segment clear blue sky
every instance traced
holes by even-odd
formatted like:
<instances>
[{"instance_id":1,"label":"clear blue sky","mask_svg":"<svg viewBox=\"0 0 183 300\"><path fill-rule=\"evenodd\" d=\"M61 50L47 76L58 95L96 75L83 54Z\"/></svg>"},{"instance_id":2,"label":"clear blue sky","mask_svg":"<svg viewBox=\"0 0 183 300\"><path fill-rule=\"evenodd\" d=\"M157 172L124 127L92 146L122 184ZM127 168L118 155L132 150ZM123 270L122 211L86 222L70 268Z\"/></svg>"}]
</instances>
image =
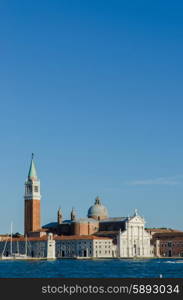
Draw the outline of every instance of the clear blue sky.
<instances>
[{"instance_id":1,"label":"clear blue sky","mask_svg":"<svg viewBox=\"0 0 183 300\"><path fill-rule=\"evenodd\" d=\"M131 215L136 207L145 218L148 226L158 226L171 227L183 230L183 48L183 1L132 1L112 0L81 1L57 0L16 1L0 0L0 146L0 233L9 231L11 219L14 223L14 231L23 231L24 191L24 184L29 168L31 153L35 152L35 159L42 190L42 224L56 220L57 209L60 205L66 219L73 205L76 209L79 217L86 217L87 210L98 194L112 216L124 216Z\"/></svg>"}]
</instances>

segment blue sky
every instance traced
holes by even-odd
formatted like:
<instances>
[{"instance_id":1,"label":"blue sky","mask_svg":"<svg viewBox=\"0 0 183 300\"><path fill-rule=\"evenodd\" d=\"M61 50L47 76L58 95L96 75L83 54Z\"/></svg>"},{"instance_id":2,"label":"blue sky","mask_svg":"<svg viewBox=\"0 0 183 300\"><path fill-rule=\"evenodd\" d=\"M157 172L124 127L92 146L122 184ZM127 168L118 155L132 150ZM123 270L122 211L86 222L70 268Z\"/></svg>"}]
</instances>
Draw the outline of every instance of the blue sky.
<instances>
[{"instance_id":1,"label":"blue sky","mask_svg":"<svg viewBox=\"0 0 183 300\"><path fill-rule=\"evenodd\" d=\"M0 233L8 232L12 219L14 223L14 231L23 231L24 184L28 171L32 152L34 152L39 177L41 181L42 203L42 224L56 220L57 207L61 206L65 218L69 217L72 206L76 208L78 216L84 217L98 194L109 211L110 216L124 216L131 215L136 207L145 218L148 226L172 227L183 230L183 103L183 62L182 58L183 48L183 1L84 1L40 0L34 1L0 0L0 137L1 141L0 160L1 171L0 176Z\"/></svg>"}]
</instances>

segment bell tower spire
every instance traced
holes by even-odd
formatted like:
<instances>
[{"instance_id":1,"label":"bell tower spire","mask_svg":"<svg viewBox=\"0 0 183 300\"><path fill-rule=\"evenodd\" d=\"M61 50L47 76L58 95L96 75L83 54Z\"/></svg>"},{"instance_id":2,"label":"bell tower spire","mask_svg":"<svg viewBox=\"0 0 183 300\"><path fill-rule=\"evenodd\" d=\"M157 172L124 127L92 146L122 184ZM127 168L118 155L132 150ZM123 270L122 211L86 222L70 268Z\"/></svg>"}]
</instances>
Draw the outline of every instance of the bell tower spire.
<instances>
[{"instance_id":1,"label":"bell tower spire","mask_svg":"<svg viewBox=\"0 0 183 300\"><path fill-rule=\"evenodd\" d=\"M37 180L37 174L35 165L34 160L34 153L32 153L32 157L29 171L28 175L28 179Z\"/></svg>"},{"instance_id":2,"label":"bell tower spire","mask_svg":"<svg viewBox=\"0 0 183 300\"><path fill-rule=\"evenodd\" d=\"M25 183L25 193L24 198L25 202L24 221L24 233L27 234L30 232L36 231L36 230L40 229L40 202L41 198L40 191L40 182L37 176L37 174L34 159L34 154L32 154L30 168L29 167L28 177Z\"/></svg>"}]
</instances>

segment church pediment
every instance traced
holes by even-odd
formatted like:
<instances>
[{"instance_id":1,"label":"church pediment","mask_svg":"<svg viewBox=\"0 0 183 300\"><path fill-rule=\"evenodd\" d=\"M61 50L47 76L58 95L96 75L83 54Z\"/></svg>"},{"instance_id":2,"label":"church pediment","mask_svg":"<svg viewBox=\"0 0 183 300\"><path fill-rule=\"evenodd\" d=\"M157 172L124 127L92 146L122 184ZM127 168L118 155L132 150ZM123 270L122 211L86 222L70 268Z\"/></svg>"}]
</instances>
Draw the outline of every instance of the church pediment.
<instances>
[{"instance_id":1,"label":"church pediment","mask_svg":"<svg viewBox=\"0 0 183 300\"><path fill-rule=\"evenodd\" d=\"M133 218L132 216L128 222L128 224L140 224L144 225L145 223L144 219L142 217L138 216L133 216Z\"/></svg>"}]
</instances>

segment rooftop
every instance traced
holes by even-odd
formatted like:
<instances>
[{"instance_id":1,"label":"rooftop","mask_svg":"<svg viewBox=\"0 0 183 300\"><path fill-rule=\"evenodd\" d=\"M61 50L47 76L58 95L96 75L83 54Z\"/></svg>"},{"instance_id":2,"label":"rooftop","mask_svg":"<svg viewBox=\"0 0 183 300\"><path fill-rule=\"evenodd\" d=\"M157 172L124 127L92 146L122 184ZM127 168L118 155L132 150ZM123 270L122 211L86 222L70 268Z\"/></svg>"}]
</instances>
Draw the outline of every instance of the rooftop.
<instances>
[{"instance_id":1,"label":"rooftop","mask_svg":"<svg viewBox=\"0 0 183 300\"><path fill-rule=\"evenodd\" d=\"M146 231L153 233L153 234L158 233L180 233L178 232L182 233L181 232L183 233L183 231L177 230L170 228L146 228Z\"/></svg>"},{"instance_id":2,"label":"rooftop","mask_svg":"<svg viewBox=\"0 0 183 300\"><path fill-rule=\"evenodd\" d=\"M54 239L57 240L96 240L94 239L99 240L107 240L105 239L110 240L112 239L109 237L102 237L90 235L73 235L71 236L55 236Z\"/></svg>"},{"instance_id":3,"label":"rooftop","mask_svg":"<svg viewBox=\"0 0 183 300\"><path fill-rule=\"evenodd\" d=\"M172 232L158 232L153 234L153 239L166 239L164 240L171 239L183 239L183 232L174 231Z\"/></svg>"},{"instance_id":4,"label":"rooftop","mask_svg":"<svg viewBox=\"0 0 183 300\"><path fill-rule=\"evenodd\" d=\"M109 237L102 237L90 235L91 236L83 235L82 235L62 236L64 235L60 236L54 236L53 239L56 240L65 240L63 241L70 240L111 240L111 238ZM46 241L48 240L48 236L44 236L42 237L29 237L28 236L27 241ZM14 242L21 241L26 241L26 238L21 236L22 237L16 238L12 238L13 243ZM11 237L8 237L7 239L10 243Z\"/></svg>"},{"instance_id":5,"label":"rooftop","mask_svg":"<svg viewBox=\"0 0 183 300\"><path fill-rule=\"evenodd\" d=\"M63 224L69 224L73 222L72 220L65 220L60 224L57 223L59 222L51 222L42 226L43 229L48 228L55 228L60 225Z\"/></svg>"},{"instance_id":6,"label":"rooftop","mask_svg":"<svg viewBox=\"0 0 183 300\"><path fill-rule=\"evenodd\" d=\"M105 219L100 221L100 223L109 222L124 222L129 218L127 217L109 217L111 218L107 218Z\"/></svg>"},{"instance_id":7,"label":"rooftop","mask_svg":"<svg viewBox=\"0 0 183 300\"><path fill-rule=\"evenodd\" d=\"M74 221L76 222L80 223L78 222L83 223L89 223L87 222L92 223L98 223L98 221L92 218L79 218Z\"/></svg>"}]
</instances>

